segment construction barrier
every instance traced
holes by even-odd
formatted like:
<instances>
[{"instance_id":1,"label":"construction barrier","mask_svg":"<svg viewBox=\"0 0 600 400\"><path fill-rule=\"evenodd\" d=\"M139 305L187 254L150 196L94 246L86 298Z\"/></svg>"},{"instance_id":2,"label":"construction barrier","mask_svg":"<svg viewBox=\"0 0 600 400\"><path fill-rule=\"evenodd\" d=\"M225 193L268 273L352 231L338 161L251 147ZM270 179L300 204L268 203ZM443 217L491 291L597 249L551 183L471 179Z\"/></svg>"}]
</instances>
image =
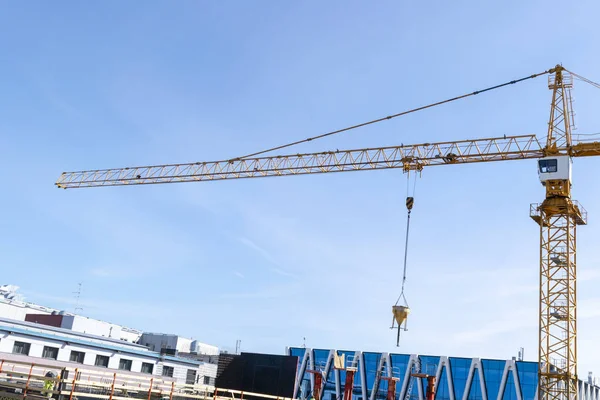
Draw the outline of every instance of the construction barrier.
<instances>
[{"instance_id":1,"label":"construction barrier","mask_svg":"<svg viewBox=\"0 0 600 400\"><path fill-rule=\"evenodd\" d=\"M83 368L63 367L32 363L28 363L5 360L0 360L0 400L24 400L28 399L43 400L51 399L64 400L93 400L97 399L116 400L184 400L188 399L203 400L249 400L254 399L277 400L293 400L288 398L228 389L220 389L210 385L200 384L183 384L164 377L153 375L143 376L107 370L103 371Z\"/></svg>"}]
</instances>

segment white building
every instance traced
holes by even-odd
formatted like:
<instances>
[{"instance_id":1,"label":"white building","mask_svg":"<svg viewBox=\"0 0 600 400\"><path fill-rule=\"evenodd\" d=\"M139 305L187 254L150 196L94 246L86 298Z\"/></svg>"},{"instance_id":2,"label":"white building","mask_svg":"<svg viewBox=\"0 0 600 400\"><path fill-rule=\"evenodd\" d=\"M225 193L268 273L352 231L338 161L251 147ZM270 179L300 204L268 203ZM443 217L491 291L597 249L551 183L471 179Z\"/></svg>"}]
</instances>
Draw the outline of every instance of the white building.
<instances>
[{"instance_id":1,"label":"white building","mask_svg":"<svg viewBox=\"0 0 600 400\"><path fill-rule=\"evenodd\" d=\"M217 369L217 365L192 359L166 355L151 350L145 346L110 338L78 332L71 330L4 318L0 318L0 360L4 354L31 358L33 362L42 363L43 359L50 360L67 365L77 364L100 368L104 368L159 376L171 378L179 383L200 383L214 385Z\"/></svg>"},{"instance_id":2,"label":"white building","mask_svg":"<svg viewBox=\"0 0 600 400\"><path fill-rule=\"evenodd\" d=\"M2 285L0 288L0 317L23 321L27 320L34 322L35 316L56 315L61 317L55 317L50 325L64 328L79 332L123 340L134 343L138 340L141 335L141 331L111 323L70 313L24 301L23 297L17 294L18 286L12 285ZM47 324L46 320L42 321L42 316L37 323ZM61 322L57 325L56 323L57 319Z\"/></svg>"},{"instance_id":3,"label":"white building","mask_svg":"<svg viewBox=\"0 0 600 400\"><path fill-rule=\"evenodd\" d=\"M198 366L199 377L216 377L216 363L219 352L218 347L176 335L153 333L142 333L142 331L112 323L70 313L24 301L23 297L17 293L19 286L9 285L1 285L0 290L0 321L9 321L13 325L18 321L25 321L25 326L38 332L49 331L57 328L62 335L73 335L82 334L85 340L105 346L125 345L129 350L143 351L166 360L181 353L181 357L175 358L189 362L195 362ZM0 352L12 352L12 348L0 339ZM119 361L115 358L110 358L112 364L107 368L119 368ZM37 358L35 348L42 352L44 347L34 346L29 348ZM131 365L132 371L141 366L142 360ZM86 355L84 360L86 365L94 365L96 360L89 361ZM68 361L70 356L61 351L61 356L66 357L63 361ZM87 351L93 357L101 353ZM158 369L162 368L156 363Z\"/></svg>"},{"instance_id":4,"label":"white building","mask_svg":"<svg viewBox=\"0 0 600 400\"><path fill-rule=\"evenodd\" d=\"M191 339L172 334L168 334L144 332L139 339L138 343L143 345L154 351L174 350L180 353L189 353L203 355L218 355L219 351L218 347L210 345Z\"/></svg>"},{"instance_id":5,"label":"white building","mask_svg":"<svg viewBox=\"0 0 600 400\"><path fill-rule=\"evenodd\" d=\"M10 285L0 285L0 316L17 320L25 320L25 316L30 313L49 314L56 310L24 301L22 296L16 293L18 286Z\"/></svg>"}]
</instances>

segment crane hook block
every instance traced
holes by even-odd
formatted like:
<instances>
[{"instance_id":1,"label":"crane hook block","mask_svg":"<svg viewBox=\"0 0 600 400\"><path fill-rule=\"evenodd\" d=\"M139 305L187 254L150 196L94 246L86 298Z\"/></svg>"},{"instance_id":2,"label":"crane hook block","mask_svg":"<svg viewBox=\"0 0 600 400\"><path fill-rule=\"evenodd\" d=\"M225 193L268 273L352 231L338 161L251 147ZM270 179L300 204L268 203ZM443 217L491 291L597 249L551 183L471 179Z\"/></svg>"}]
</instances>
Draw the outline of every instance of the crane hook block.
<instances>
[{"instance_id":1,"label":"crane hook block","mask_svg":"<svg viewBox=\"0 0 600 400\"><path fill-rule=\"evenodd\" d=\"M414 198L412 197L407 197L406 200L406 206L409 211L412 210L414 203Z\"/></svg>"}]
</instances>

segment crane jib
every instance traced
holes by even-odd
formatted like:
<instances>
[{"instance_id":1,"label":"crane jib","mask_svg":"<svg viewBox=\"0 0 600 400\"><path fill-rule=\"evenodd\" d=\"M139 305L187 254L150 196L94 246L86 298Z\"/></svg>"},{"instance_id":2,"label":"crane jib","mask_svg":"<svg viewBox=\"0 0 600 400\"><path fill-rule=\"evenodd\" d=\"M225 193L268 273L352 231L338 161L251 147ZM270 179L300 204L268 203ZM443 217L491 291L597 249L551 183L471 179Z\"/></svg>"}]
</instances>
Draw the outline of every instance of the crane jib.
<instances>
[{"instance_id":1,"label":"crane jib","mask_svg":"<svg viewBox=\"0 0 600 400\"><path fill-rule=\"evenodd\" d=\"M63 173L55 184L61 188L71 188L188 182L310 174L396 168L400 168L406 171L419 170L427 166L526 159L543 157L544 153L536 135L522 135L458 141L347 150L266 157L233 159L213 162L203 162L83 171Z\"/></svg>"}]
</instances>

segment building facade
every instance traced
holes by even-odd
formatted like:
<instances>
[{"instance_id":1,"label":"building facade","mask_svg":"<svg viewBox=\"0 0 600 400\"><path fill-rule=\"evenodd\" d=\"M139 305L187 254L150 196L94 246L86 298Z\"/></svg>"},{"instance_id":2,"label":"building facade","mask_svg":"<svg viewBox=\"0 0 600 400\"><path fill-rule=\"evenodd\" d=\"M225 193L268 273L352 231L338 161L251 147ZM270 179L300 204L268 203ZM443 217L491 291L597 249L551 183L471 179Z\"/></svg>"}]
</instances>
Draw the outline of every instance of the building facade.
<instances>
[{"instance_id":1,"label":"building facade","mask_svg":"<svg viewBox=\"0 0 600 400\"><path fill-rule=\"evenodd\" d=\"M0 318L0 359L4 355L25 357L31 362L40 364L49 361L57 362L61 365L68 366L79 365L80 367L105 368L111 370L152 375L168 378L180 383L213 385L216 377L217 366L197 360L166 355L151 350L144 346L116 339L78 332L62 328L22 321Z\"/></svg>"},{"instance_id":2,"label":"building facade","mask_svg":"<svg viewBox=\"0 0 600 400\"><path fill-rule=\"evenodd\" d=\"M372 400L385 399L389 380L381 378L390 377L397 378L396 398L425 400L426 380L422 378L411 378L411 372L419 372L436 377L435 389L437 400L537 400L537 380L538 362L451 357L333 350L291 347L286 349L286 354L299 357L294 397L304 399L312 397L314 387L314 375L308 370L319 371L324 378L322 400L336 400L343 397L346 374L345 369L334 369L334 355L344 356L345 361L344 368L356 368L353 390L353 400ZM589 381L579 381L579 399L584 400L600 400L600 387Z\"/></svg>"},{"instance_id":3,"label":"building facade","mask_svg":"<svg viewBox=\"0 0 600 400\"><path fill-rule=\"evenodd\" d=\"M23 321L35 322L52 326L66 328L74 331L113 338L134 343L138 341L142 333L141 331L112 323L69 313L65 311L52 308L25 301L23 297L16 292L20 287L13 285L0 285L0 317Z\"/></svg>"},{"instance_id":4,"label":"building facade","mask_svg":"<svg viewBox=\"0 0 600 400\"><path fill-rule=\"evenodd\" d=\"M220 353L218 347L206 344L193 339L190 339L173 334L169 334L144 332L141 336L138 342L151 350L156 351L173 350L180 353L186 353L212 356L216 356Z\"/></svg>"}]
</instances>

